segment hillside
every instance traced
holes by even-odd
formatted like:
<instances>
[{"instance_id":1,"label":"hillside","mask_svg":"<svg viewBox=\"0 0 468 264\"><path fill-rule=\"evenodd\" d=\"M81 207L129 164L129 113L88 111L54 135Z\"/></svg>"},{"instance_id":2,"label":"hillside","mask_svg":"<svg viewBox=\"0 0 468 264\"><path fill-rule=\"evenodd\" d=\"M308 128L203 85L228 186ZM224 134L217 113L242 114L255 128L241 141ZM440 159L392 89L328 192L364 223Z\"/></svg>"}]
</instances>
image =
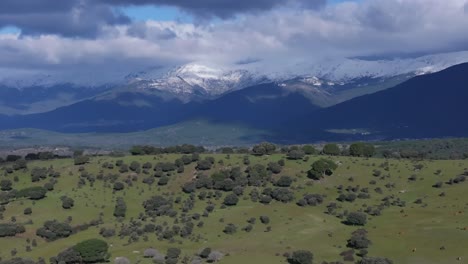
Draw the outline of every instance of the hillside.
<instances>
[{"instance_id":1,"label":"hillside","mask_svg":"<svg viewBox=\"0 0 468 264\"><path fill-rule=\"evenodd\" d=\"M249 263L286 263L285 254L304 249L313 253L314 263L349 260L359 261L362 255L390 258L395 263L457 263L457 258L467 259L467 233L466 182L446 184L462 173L468 165L467 161L426 161L392 160L343 157L330 157L339 166L331 175L319 180L307 178L307 172L316 160L329 157L312 155L303 160L288 160L283 153L259 157L234 154L204 154L199 157L179 154L165 154L156 156L108 157L96 157L79 167L71 159L30 162L23 168L9 172L1 179L11 184L3 183L2 200L5 204L1 212L0 229L9 224L18 225L17 234L0 238L1 256L4 261L14 255L35 260L41 257L47 260L79 242L96 238L107 243L111 261L118 257L124 257L133 263L152 264L152 257L144 258L144 254L157 251L158 256L167 254L169 248L177 248L181 250L177 261L198 259L195 255L205 248L220 252L222 264ZM47 186L45 197L11 199L14 190L22 190L33 186ZM361 210L368 220L363 226L345 225L348 214ZM56 219L63 229L55 229L54 224L47 225L51 233L40 231L46 221ZM195 181L200 188L189 188L187 183ZM182 164L175 167L175 159L186 159ZM359 229L366 229L357 233L352 241L352 233ZM156 196L157 201L144 203ZM240 187L232 189L228 182ZM233 195L238 198L233 200L226 198ZM60 232L70 227L72 232ZM439 188L432 186L441 181ZM123 202L125 209L117 206ZM14 164L2 164L8 168ZM213 176L206 179L202 175Z\"/></svg>"},{"instance_id":2,"label":"hillside","mask_svg":"<svg viewBox=\"0 0 468 264\"><path fill-rule=\"evenodd\" d=\"M461 64L437 73L419 76L387 90L353 99L349 101L312 113L297 120L296 127L304 127L305 120L310 120L309 128L319 128L325 130L343 130L360 129L370 133L369 138L375 137L394 138L419 138L442 137L460 137L467 136L468 125L464 120L467 113L463 106L468 96L468 90L466 84L468 80L468 64Z\"/></svg>"}]
</instances>

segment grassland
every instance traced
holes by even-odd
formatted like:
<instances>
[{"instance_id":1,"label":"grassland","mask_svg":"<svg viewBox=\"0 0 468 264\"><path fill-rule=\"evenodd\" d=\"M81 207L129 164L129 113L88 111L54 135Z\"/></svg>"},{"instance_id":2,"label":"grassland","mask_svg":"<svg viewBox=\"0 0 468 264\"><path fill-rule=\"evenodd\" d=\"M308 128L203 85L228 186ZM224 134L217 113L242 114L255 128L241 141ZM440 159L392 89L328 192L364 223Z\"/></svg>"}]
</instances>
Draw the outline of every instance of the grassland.
<instances>
[{"instance_id":1,"label":"grassland","mask_svg":"<svg viewBox=\"0 0 468 264\"><path fill-rule=\"evenodd\" d=\"M148 144L164 146L186 143L198 145L211 146L233 145L237 146L250 144L261 141L268 133L264 131L249 128L239 125L212 123L202 120L191 121L144 131L128 133L59 133L50 131L35 129L24 129L6 130L0 131L0 147L5 148L17 148L22 147L45 146L94 147L94 148L127 149L134 145L141 145Z\"/></svg>"},{"instance_id":2,"label":"grassland","mask_svg":"<svg viewBox=\"0 0 468 264\"><path fill-rule=\"evenodd\" d=\"M464 172L468 166L468 160L432 161L391 160L342 157L330 157L340 166L333 175L319 181L312 181L305 176L313 162L322 157L311 155L307 161L287 160L283 170L279 175L288 175L294 178L295 202L305 193L326 194L325 203L315 207L300 207L293 202L287 204L274 201L268 205L251 202L247 190L238 205L224 209L219 208L223 200L210 199L217 207L207 218L202 217L204 227L194 227L194 234L202 236L198 242L178 238L179 243L157 240L156 234L148 234L148 242L141 238L138 242L128 243L128 238L113 237L105 240L110 244L111 259L121 256L127 257L134 263L153 263L148 259L144 259L142 253L144 249L152 247L164 252L170 247L180 247L185 255L191 256L203 248L208 247L230 254L220 262L226 264L251 263L260 264L285 263L284 253L299 249L311 250L314 254L315 264L324 261L343 261L339 254L346 250L346 241L357 227L344 225L341 219L325 213L327 204L334 201L342 206L341 210L357 211L371 205L380 204L384 197L392 195L406 201L406 207L390 207L383 210L381 216L370 217L366 227L372 244L369 249L369 256L389 257L396 263L434 264L439 263L460 263L457 258L468 259L468 220L467 183L452 185L445 184L440 190L431 186L437 182L446 181ZM18 177L19 181L13 183L13 188L19 189L33 185L43 186L44 182L31 183L30 170L34 167L52 167L61 174L53 191L48 192L45 199L33 202L29 200L17 200L7 205L1 223L8 223L14 216L19 224L33 220L32 224L26 225L26 232L11 238L0 238L0 256L4 259L11 258L10 251L17 248L18 256L36 259L42 257L47 260L67 248L85 239L100 238L99 231L102 227L119 229L121 225L113 215L116 197L123 197L127 205L127 215L123 223L136 219L143 211L142 202L156 194L187 197L180 189L183 184L192 180L195 172L195 164L187 165L183 173L170 175L169 184L161 187L142 183L143 175L138 175L138 180L124 190L116 193L104 182L97 180L92 187L89 183L79 188L79 166L75 166L72 159L30 162L26 171L19 171L1 177L1 179ZM99 217L102 212L103 224L52 242L47 242L36 236L35 231L47 220L65 221L70 215L73 219L71 225L83 224ZM118 173L118 168L109 170L101 167L104 162L115 163L119 158L129 165L132 161L145 162L175 161L180 155L173 154L156 156L131 156L123 158L95 157L83 168L94 176L102 172ZM338 185L369 187L371 199L358 199L352 203L336 201ZM215 166L205 174L236 166L244 168L243 155L206 154L201 157L212 156L216 159ZM269 215L271 231L266 233L266 226L257 221L250 233L240 230L249 218ZM251 164L264 164L286 158L281 153L269 156L259 157L250 156ZM62 209L60 198L63 194L75 199L75 206L68 210ZM195 207L190 213L202 213L208 202L196 199ZM227 235L222 232L228 222L238 226L237 234ZM30 253L25 250L28 238L37 240L38 244ZM155 223L174 222L170 217L158 217ZM372 172L377 168L387 177L375 177ZM30 206L34 212L28 216L23 214L23 210ZM384 186L389 183L394 183L396 187L388 189ZM383 190L382 195L372 191L378 187ZM415 182L407 179L413 174L418 178ZM123 173L120 177L122 181L131 173ZM414 204L416 199L422 199L423 204ZM414 164L422 165L422 169L416 170ZM375 179L376 185L368 184ZM445 191L446 197L438 196Z\"/></svg>"}]
</instances>

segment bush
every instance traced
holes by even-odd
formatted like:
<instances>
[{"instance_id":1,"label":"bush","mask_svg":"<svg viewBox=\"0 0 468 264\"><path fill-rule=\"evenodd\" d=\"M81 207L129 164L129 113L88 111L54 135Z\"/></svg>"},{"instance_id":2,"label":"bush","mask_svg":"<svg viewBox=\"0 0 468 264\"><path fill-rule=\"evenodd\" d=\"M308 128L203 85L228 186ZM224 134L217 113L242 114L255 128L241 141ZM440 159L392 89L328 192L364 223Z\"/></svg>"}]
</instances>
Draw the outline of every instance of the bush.
<instances>
[{"instance_id":1,"label":"bush","mask_svg":"<svg viewBox=\"0 0 468 264\"><path fill-rule=\"evenodd\" d=\"M12 190L12 182L9 180L7 179L5 179L0 181L0 190L3 191L8 191Z\"/></svg>"},{"instance_id":2,"label":"bush","mask_svg":"<svg viewBox=\"0 0 468 264\"><path fill-rule=\"evenodd\" d=\"M365 213L357 212L352 212L350 213L349 213L346 219L345 224L349 225L358 226L364 226L367 222L367 216Z\"/></svg>"},{"instance_id":3,"label":"bush","mask_svg":"<svg viewBox=\"0 0 468 264\"><path fill-rule=\"evenodd\" d=\"M270 220L268 216L260 216L260 220L262 224L269 224L270 222Z\"/></svg>"},{"instance_id":4,"label":"bush","mask_svg":"<svg viewBox=\"0 0 468 264\"><path fill-rule=\"evenodd\" d=\"M113 186L113 190L115 191L119 191L124 189L125 187L123 183L121 182L115 182Z\"/></svg>"},{"instance_id":5,"label":"bush","mask_svg":"<svg viewBox=\"0 0 468 264\"><path fill-rule=\"evenodd\" d=\"M25 208L24 210L24 214L27 215L31 215L32 213L32 209L28 207L29 208Z\"/></svg>"},{"instance_id":6,"label":"bush","mask_svg":"<svg viewBox=\"0 0 468 264\"><path fill-rule=\"evenodd\" d=\"M125 217L126 213L126 209L127 209L125 201L124 202L123 198L119 197L120 198L117 198L116 204L115 206L113 215L116 217Z\"/></svg>"},{"instance_id":7,"label":"bush","mask_svg":"<svg viewBox=\"0 0 468 264\"><path fill-rule=\"evenodd\" d=\"M288 262L291 264L312 264L313 262L313 255L310 251L302 250L297 250L299 251L294 251L288 259Z\"/></svg>"},{"instance_id":8,"label":"bush","mask_svg":"<svg viewBox=\"0 0 468 264\"><path fill-rule=\"evenodd\" d=\"M270 162L268 165L268 170L275 174L277 174L281 172L282 171L282 167L279 163L275 162Z\"/></svg>"},{"instance_id":9,"label":"bush","mask_svg":"<svg viewBox=\"0 0 468 264\"><path fill-rule=\"evenodd\" d=\"M61 198L62 204L62 208L67 209L71 209L74 205L74 200L71 198L64 196L62 197Z\"/></svg>"},{"instance_id":10,"label":"bush","mask_svg":"<svg viewBox=\"0 0 468 264\"><path fill-rule=\"evenodd\" d=\"M199 254L200 257L203 258L207 258L211 252L212 251L211 248L204 248Z\"/></svg>"},{"instance_id":11,"label":"bush","mask_svg":"<svg viewBox=\"0 0 468 264\"><path fill-rule=\"evenodd\" d=\"M27 167L27 161L22 159L15 161L13 165L13 169L15 170L26 169Z\"/></svg>"},{"instance_id":12,"label":"bush","mask_svg":"<svg viewBox=\"0 0 468 264\"><path fill-rule=\"evenodd\" d=\"M198 161L196 168L198 170L210 170L213 164L210 160L206 159Z\"/></svg>"},{"instance_id":13,"label":"bush","mask_svg":"<svg viewBox=\"0 0 468 264\"><path fill-rule=\"evenodd\" d=\"M287 155L287 158L293 160L300 160L304 158L305 154L306 153L302 150L290 150Z\"/></svg>"},{"instance_id":14,"label":"bush","mask_svg":"<svg viewBox=\"0 0 468 264\"><path fill-rule=\"evenodd\" d=\"M72 248L79 253L82 259L82 262L87 263L107 262L110 256L108 252L109 245L105 241L97 239L90 239L79 243Z\"/></svg>"},{"instance_id":15,"label":"bush","mask_svg":"<svg viewBox=\"0 0 468 264\"><path fill-rule=\"evenodd\" d=\"M287 176L282 176L277 180L279 181L276 181L275 185L281 187L290 187L293 181L293 179L291 177Z\"/></svg>"},{"instance_id":16,"label":"bush","mask_svg":"<svg viewBox=\"0 0 468 264\"><path fill-rule=\"evenodd\" d=\"M233 234L237 232L237 227L233 224L231 223L226 226L225 227L223 231L226 234Z\"/></svg>"},{"instance_id":17,"label":"bush","mask_svg":"<svg viewBox=\"0 0 468 264\"><path fill-rule=\"evenodd\" d=\"M354 249L364 249L368 248L371 244L371 242L367 237L367 231L363 229L358 229L352 233L352 237L351 238L347 240L347 247Z\"/></svg>"},{"instance_id":18,"label":"bush","mask_svg":"<svg viewBox=\"0 0 468 264\"><path fill-rule=\"evenodd\" d=\"M276 148L276 147L274 144L266 142L259 144L254 146L252 150L252 154L255 155L260 156L273 154L275 152Z\"/></svg>"},{"instance_id":19,"label":"bush","mask_svg":"<svg viewBox=\"0 0 468 264\"><path fill-rule=\"evenodd\" d=\"M44 187L40 187L36 186L37 187L31 187L24 189L21 190L16 193L16 197L19 198L27 198L33 200L38 200L43 199L46 195L47 191Z\"/></svg>"},{"instance_id":20,"label":"bush","mask_svg":"<svg viewBox=\"0 0 468 264\"><path fill-rule=\"evenodd\" d=\"M334 161L327 159L322 159L315 161L312 165L311 169L308 172L308 177L315 180L318 180L324 177L325 175L328 176L332 175L334 170L336 170L338 166L336 164Z\"/></svg>"},{"instance_id":21,"label":"bush","mask_svg":"<svg viewBox=\"0 0 468 264\"><path fill-rule=\"evenodd\" d=\"M375 152L375 148L373 144L369 144L361 142L359 142L351 145L349 151L351 156L360 157L370 157L374 156Z\"/></svg>"},{"instance_id":22,"label":"bush","mask_svg":"<svg viewBox=\"0 0 468 264\"><path fill-rule=\"evenodd\" d=\"M23 225L17 224L3 223L5 224L0 223L0 237L12 237L16 235L17 234L23 233L25 232L25 228Z\"/></svg>"},{"instance_id":23,"label":"bush","mask_svg":"<svg viewBox=\"0 0 468 264\"><path fill-rule=\"evenodd\" d=\"M235 194L230 194L226 196L223 202L223 204L229 206L233 206L237 205L237 204L239 200L238 196Z\"/></svg>"},{"instance_id":24,"label":"bush","mask_svg":"<svg viewBox=\"0 0 468 264\"><path fill-rule=\"evenodd\" d=\"M341 154L341 151L338 145L336 144L326 144L323 149L322 152L322 153L326 155L337 156Z\"/></svg>"},{"instance_id":25,"label":"bush","mask_svg":"<svg viewBox=\"0 0 468 264\"><path fill-rule=\"evenodd\" d=\"M55 220L51 221L46 221L42 227L38 229L37 228L36 235L37 235L49 241L53 241L58 239L60 238L64 238L70 236L72 233L72 228L69 224L65 223L61 223Z\"/></svg>"},{"instance_id":26,"label":"bush","mask_svg":"<svg viewBox=\"0 0 468 264\"><path fill-rule=\"evenodd\" d=\"M89 162L89 158L88 156L84 156L80 155L81 156L76 156L74 159L74 165L83 165Z\"/></svg>"},{"instance_id":27,"label":"bush","mask_svg":"<svg viewBox=\"0 0 468 264\"><path fill-rule=\"evenodd\" d=\"M271 193L271 197L276 200L285 203L293 201L295 199L294 194L292 191L286 188L275 188Z\"/></svg>"}]
</instances>

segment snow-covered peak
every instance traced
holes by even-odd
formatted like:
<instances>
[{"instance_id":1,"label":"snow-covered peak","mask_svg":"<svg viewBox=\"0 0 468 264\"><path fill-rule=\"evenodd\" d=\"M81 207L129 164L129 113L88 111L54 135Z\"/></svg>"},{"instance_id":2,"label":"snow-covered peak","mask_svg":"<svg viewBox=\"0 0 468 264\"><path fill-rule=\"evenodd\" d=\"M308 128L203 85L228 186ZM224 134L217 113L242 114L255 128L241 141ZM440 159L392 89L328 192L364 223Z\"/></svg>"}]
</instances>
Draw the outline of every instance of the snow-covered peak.
<instances>
[{"instance_id":1,"label":"snow-covered peak","mask_svg":"<svg viewBox=\"0 0 468 264\"><path fill-rule=\"evenodd\" d=\"M294 59L286 59L282 61L265 59L261 60L256 60L246 64L239 64L235 63L219 65L208 62L193 62L182 65L171 65L159 66L132 73L112 72L104 72L98 76L92 71L77 73L65 72L53 75L49 73L35 72L10 72L6 69L0 69L0 84L18 88L36 86L51 86L55 84L67 83L90 87L106 84L118 85L131 84L137 89L150 90L154 89L178 95L182 94L189 97L193 94L212 96L217 96L233 90L237 90L264 82L276 82L280 83L289 80L298 79L311 86L331 85L329 83L342 84L354 79L366 77L375 78L390 77L409 74L414 75L426 74L439 71L457 64L468 62L468 51L429 55L416 58L410 58L379 60L369 60L353 58L334 58L318 59L314 58Z\"/></svg>"}]
</instances>

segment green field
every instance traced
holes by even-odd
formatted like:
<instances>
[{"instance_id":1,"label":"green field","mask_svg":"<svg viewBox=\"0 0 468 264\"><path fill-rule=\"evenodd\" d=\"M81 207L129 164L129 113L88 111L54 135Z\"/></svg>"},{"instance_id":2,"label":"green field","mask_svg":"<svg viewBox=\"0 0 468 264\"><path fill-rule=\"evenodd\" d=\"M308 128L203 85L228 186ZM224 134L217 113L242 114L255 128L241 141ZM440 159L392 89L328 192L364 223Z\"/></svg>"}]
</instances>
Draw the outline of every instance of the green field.
<instances>
[{"instance_id":1,"label":"green field","mask_svg":"<svg viewBox=\"0 0 468 264\"><path fill-rule=\"evenodd\" d=\"M5 148L12 148L42 146L58 146L81 147L103 148L110 149L127 149L134 145L150 144L164 146L186 143L199 145L212 146L233 145L237 146L244 145L249 145L260 141L268 135L268 132L246 127L242 125L234 124L213 123L202 120L196 120L144 131L128 133L60 133L37 129L24 129L6 130L0 131L0 147Z\"/></svg>"},{"instance_id":2,"label":"green field","mask_svg":"<svg viewBox=\"0 0 468 264\"><path fill-rule=\"evenodd\" d=\"M289 203L274 201L267 205L251 201L249 194L254 187L246 187L236 206L221 208L222 201L228 193L223 192L220 199L195 199L195 207L186 214L202 213L209 202L215 205L215 210L206 217L200 217L204 227L194 227L192 236L188 238L174 237L174 241L157 239L157 232L138 235L138 241L129 242L129 236L120 238L118 234L122 224L132 221L150 223L150 217L139 221L140 214L144 213L142 203L150 197L159 194L165 197L180 197L183 202L189 195L182 192L182 185L192 180L197 172L195 162L185 166L183 173L170 172L170 182L165 186L151 185L146 184L141 181L155 173L150 169L149 174L128 172L119 174L117 165L114 169L101 168L106 161L113 164L121 158L127 165L134 161L155 163L164 161L172 162L181 156L176 153L156 156L130 156L122 158L94 157L83 167L85 171L94 176L111 173L120 175L118 180L123 182L129 175L136 176L131 186L125 184L125 190L114 192L110 182L97 179L91 187L87 180L83 186L78 186L81 172L71 159L28 162L28 169L3 174L0 179L10 179L17 190L32 186L42 186L51 179L31 183L31 170L35 167L51 167L60 173L53 191L49 191L45 199L35 201L18 199L7 204L1 223L10 223L13 216L17 223L25 223L26 232L12 237L0 238L0 255L4 260L12 257L10 252L16 248L18 256L36 259L43 257L47 263L49 258L85 239L98 238L106 240L110 244L111 262L117 257L127 257L133 263L152 263L151 259L142 258L145 248L155 248L164 254L169 247L181 248L183 255L191 257L205 247L210 247L227 254L220 263L230 264L247 263L255 264L286 263L284 253L302 249L311 251L314 255L314 264L326 261L344 261L340 253L347 250L346 244L352 232L361 227L344 225L338 216L325 213L328 203L335 202L341 207L337 213L357 211L381 204L384 197L399 198L407 203L405 207L390 206L383 209L380 216L368 216L368 223L364 226L373 245L368 248L369 256L387 257L397 263L464 263L468 257L468 203L467 182L451 185L445 184L440 188L431 187L437 182L444 182L465 172L468 165L467 160L431 161L389 160L369 158L331 157L340 167L331 175L317 182L306 177L312 163L324 156L309 156L308 160L287 160L283 154L258 157L249 155L250 164L266 164L285 158L285 165L279 174L271 176L273 182L282 175L292 176L295 180L289 189L294 191L295 200ZM72 217L71 225L76 226L99 218L101 213L103 224L52 242L47 242L36 235L36 231L45 221L56 219L63 222ZM210 175L217 171L239 166L244 171L247 166L243 163L244 154L202 154L201 158L212 156L216 161L212 169L201 173ZM353 202L338 202L338 185L369 188L370 199L357 199ZM317 206L302 207L295 204L305 193L325 195L324 202ZM120 222L112 215L117 197L123 197L127 206L126 218ZM164 216L155 218L154 224L174 226L174 219L180 218L182 202L173 204L180 214L174 218ZM75 207L67 210L62 208L60 198L63 194L75 200ZM105 239L98 234L102 227L117 229L117 236ZM227 223L237 225L237 232L229 235L222 232ZM252 216L257 219L251 232L241 230ZM37 246L27 253L28 240L37 239ZM270 224L264 225L258 219L262 214L270 217ZM32 215L24 215L23 210L28 207L32 208ZM381 175L377 177L373 175L373 170L381 170ZM412 181L407 178L413 175L418 179ZM382 189L381 195L374 190L378 187ZM390 183L395 185L390 188L384 187ZM415 165L420 165L421 169L415 169ZM266 233L268 225L272 230ZM355 262L361 258L355 255ZM268 182L267 187L275 188ZM257 187L261 192L265 187ZM196 190L196 195L204 190ZM444 191L445 197L439 196ZM421 203L414 202L421 198ZM464 261L457 261L459 257ZM376 183L370 184L373 179Z\"/></svg>"}]
</instances>

